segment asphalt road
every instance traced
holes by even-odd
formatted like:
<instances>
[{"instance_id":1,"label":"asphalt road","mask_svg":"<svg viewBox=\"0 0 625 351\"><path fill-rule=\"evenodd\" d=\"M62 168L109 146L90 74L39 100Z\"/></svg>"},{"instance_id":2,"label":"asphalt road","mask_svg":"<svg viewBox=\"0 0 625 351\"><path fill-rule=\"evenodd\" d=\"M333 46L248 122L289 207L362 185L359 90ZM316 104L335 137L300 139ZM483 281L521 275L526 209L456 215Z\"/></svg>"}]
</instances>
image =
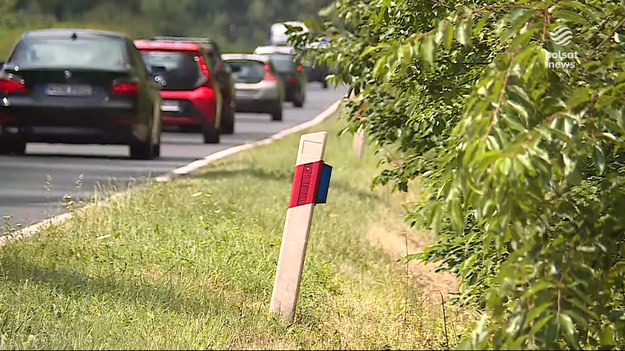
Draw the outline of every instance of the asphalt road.
<instances>
[{"instance_id":1,"label":"asphalt road","mask_svg":"<svg viewBox=\"0 0 625 351\"><path fill-rule=\"evenodd\" d=\"M108 189L112 186L122 188L130 182L161 175L193 161L227 148L262 139L311 119L330 106L346 93L346 89L321 89L320 83L309 83L306 100L304 108L294 108L291 103L285 103L283 122L272 122L269 115L259 114L236 113L235 135L222 135L220 144L216 145L203 144L201 135L197 133L179 133L163 132L161 156L158 160L144 161L132 160L128 158L128 148L123 146L43 144L37 143L28 144L25 156L0 156L0 215L5 219L0 219L0 229L5 229L9 226L28 225L64 212L63 199L66 195L70 195L75 199L89 199L98 187Z\"/></svg>"}]
</instances>

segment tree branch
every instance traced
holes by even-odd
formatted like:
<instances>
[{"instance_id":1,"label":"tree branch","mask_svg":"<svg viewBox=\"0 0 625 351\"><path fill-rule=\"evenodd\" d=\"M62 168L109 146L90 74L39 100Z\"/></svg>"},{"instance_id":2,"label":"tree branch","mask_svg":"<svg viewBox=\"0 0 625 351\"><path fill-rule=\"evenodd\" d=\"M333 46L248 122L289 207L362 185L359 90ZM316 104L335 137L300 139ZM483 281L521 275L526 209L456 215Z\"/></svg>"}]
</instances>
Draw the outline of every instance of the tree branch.
<instances>
[{"instance_id":1,"label":"tree branch","mask_svg":"<svg viewBox=\"0 0 625 351\"><path fill-rule=\"evenodd\" d=\"M625 22L625 18L623 18L612 32L612 33L605 38L599 45L597 48L598 49L600 48L609 41L609 39L613 37L614 35L618 30Z\"/></svg>"}]
</instances>

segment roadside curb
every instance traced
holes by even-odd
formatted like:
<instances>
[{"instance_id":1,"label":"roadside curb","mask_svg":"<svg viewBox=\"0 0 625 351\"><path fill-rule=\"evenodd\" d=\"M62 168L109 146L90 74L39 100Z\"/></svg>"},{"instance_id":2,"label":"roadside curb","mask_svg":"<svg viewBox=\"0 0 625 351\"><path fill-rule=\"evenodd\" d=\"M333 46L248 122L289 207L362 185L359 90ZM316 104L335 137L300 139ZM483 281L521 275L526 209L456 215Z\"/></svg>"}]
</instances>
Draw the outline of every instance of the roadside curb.
<instances>
[{"instance_id":1,"label":"roadside curb","mask_svg":"<svg viewBox=\"0 0 625 351\"><path fill-rule=\"evenodd\" d=\"M236 146L217 152L178 168L164 175L152 179L152 182L148 181L141 185L113 195L96 204L91 203L77 210L77 212L81 212L93 206L105 204L111 201L130 194L132 192L150 186L154 182L158 183L169 182L192 173L210 164L241 152L253 149L262 146L267 145L301 131L315 126L323 122L336 113L343 99L341 98L325 110L311 120L280 132L270 137L254 142ZM66 213L47 219L12 233L0 236L0 248L4 247L9 241L24 239L34 235L40 231L49 227L60 224L72 218L73 213Z\"/></svg>"},{"instance_id":2,"label":"roadside curb","mask_svg":"<svg viewBox=\"0 0 625 351\"><path fill-rule=\"evenodd\" d=\"M284 138L290 135L317 125L321 123L333 115L337 111L340 104L343 99L340 99L313 119L288 129L282 131L268 138L246 144L235 146L215 153L176 169L165 175L155 178L155 182L165 182L170 181L178 177L187 175L211 163L244 151L253 149L263 145L267 145Z\"/></svg>"}]
</instances>

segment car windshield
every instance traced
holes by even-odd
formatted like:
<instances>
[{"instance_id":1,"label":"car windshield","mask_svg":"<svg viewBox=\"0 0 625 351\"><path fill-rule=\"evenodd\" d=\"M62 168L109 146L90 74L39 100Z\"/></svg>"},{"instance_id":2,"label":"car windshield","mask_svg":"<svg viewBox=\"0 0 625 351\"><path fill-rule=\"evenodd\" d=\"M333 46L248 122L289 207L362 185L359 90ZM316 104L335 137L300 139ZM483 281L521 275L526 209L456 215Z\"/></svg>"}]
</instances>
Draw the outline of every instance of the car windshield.
<instances>
[{"instance_id":1,"label":"car windshield","mask_svg":"<svg viewBox=\"0 0 625 351\"><path fill-rule=\"evenodd\" d=\"M232 69L232 77L235 82L240 83L258 83L264 78L265 74L265 65L261 62L255 61L237 60L235 61L228 61L227 63Z\"/></svg>"},{"instance_id":2,"label":"car windshield","mask_svg":"<svg viewBox=\"0 0 625 351\"><path fill-rule=\"evenodd\" d=\"M195 58L197 55L193 53L165 51L143 51L142 55L147 67L153 74L162 76L165 81L165 85L161 88L164 90L191 90L195 88L200 77L199 66Z\"/></svg>"},{"instance_id":3,"label":"car windshield","mask_svg":"<svg viewBox=\"0 0 625 351\"><path fill-rule=\"evenodd\" d=\"M277 72L282 73L292 73L296 71L296 65L294 59L294 55L280 54L273 54L269 56L274 65Z\"/></svg>"},{"instance_id":4,"label":"car windshield","mask_svg":"<svg viewBox=\"0 0 625 351\"><path fill-rule=\"evenodd\" d=\"M19 43L10 59L11 63L18 66L53 68L59 67L68 68L84 68L118 70L125 69L128 63L123 39L106 37L86 37L77 39L65 38L26 38Z\"/></svg>"}]
</instances>

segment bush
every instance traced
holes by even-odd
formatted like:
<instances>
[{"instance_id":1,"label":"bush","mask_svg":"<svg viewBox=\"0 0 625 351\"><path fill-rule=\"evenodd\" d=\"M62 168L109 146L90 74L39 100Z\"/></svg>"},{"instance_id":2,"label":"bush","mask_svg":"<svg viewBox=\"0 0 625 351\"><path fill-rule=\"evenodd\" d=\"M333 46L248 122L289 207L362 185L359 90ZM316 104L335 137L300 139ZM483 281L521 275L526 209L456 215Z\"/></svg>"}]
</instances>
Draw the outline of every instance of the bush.
<instances>
[{"instance_id":1,"label":"bush","mask_svg":"<svg viewBox=\"0 0 625 351\"><path fill-rule=\"evenodd\" d=\"M309 23L318 36L294 35L292 41L310 57L340 69L330 80L351 85L356 99L349 104L346 114L349 131L364 127L372 143L387 156L385 168L374 181L405 192L410 180L420 177L426 191L420 203L408 205L408 221L413 225L428 225L439 234L435 243L413 258L440 263L442 268L457 274L462 280L459 303L477 304L486 314L464 346L479 348L625 348L625 163L621 151L625 142L625 51L623 29L625 7L622 0L599 1L503 0L476 1L340 0L323 13L326 23ZM330 38L329 45L307 46L323 37ZM563 38L567 27L572 33L570 44Z\"/></svg>"}]
</instances>

